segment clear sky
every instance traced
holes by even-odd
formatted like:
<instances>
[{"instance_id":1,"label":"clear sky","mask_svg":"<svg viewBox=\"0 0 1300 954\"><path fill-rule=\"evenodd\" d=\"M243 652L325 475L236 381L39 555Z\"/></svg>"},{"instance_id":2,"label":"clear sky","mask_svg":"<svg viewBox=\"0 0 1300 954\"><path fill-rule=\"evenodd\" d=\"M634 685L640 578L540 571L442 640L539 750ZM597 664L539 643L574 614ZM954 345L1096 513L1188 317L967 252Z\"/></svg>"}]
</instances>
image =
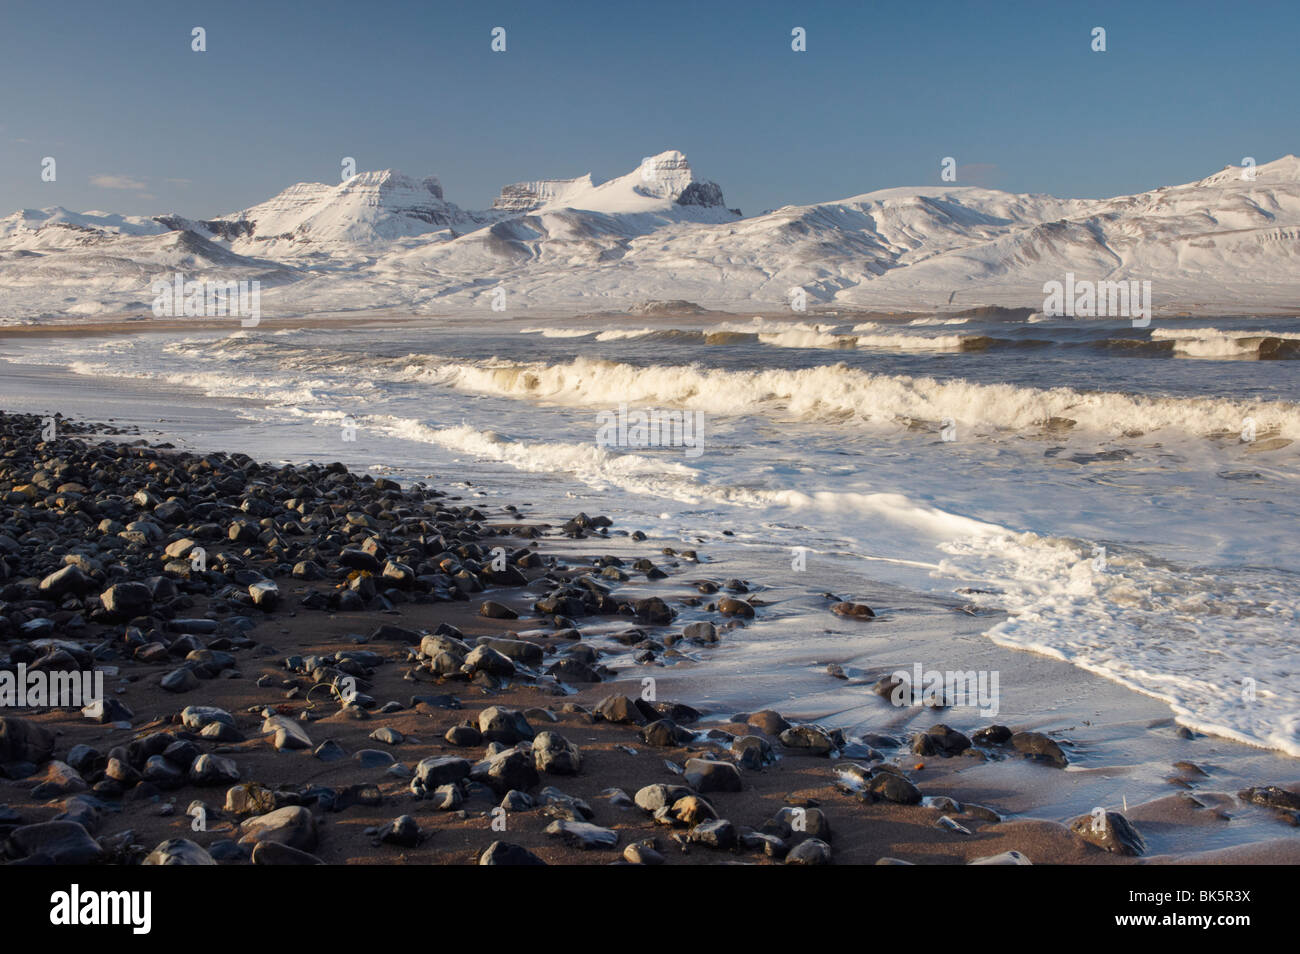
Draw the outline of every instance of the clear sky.
<instances>
[{"instance_id":1,"label":"clear sky","mask_svg":"<svg viewBox=\"0 0 1300 954\"><path fill-rule=\"evenodd\" d=\"M173 211L200 218L243 209L298 181L339 182L342 157L355 157L358 169L397 168L413 176L438 175L449 200L467 208L486 208L503 184L532 178L617 175L634 170L642 157L674 147L685 152L698 176L719 182L729 205L751 214L783 205L841 198L880 188L937 182L943 156L958 159L958 183L1079 198L1128 193L1196 179L1250 155L1261 163L1300 150L1300 1L1285 2L998 2L835 2L544 0L518 3L361 0L160 2L125 0L0 0L0 215L21 207L61 206L145 214ZM807 52L791 50L792 28L807 29ZM191 30L205 27L207 52L191 51ZM41 181L41 160L55 157L57 181ZM491 51L491 30L506 28L506 52ZM1107 52L1092 52L1092 29L1105 27Z\"/></svg>"}]
</instances>

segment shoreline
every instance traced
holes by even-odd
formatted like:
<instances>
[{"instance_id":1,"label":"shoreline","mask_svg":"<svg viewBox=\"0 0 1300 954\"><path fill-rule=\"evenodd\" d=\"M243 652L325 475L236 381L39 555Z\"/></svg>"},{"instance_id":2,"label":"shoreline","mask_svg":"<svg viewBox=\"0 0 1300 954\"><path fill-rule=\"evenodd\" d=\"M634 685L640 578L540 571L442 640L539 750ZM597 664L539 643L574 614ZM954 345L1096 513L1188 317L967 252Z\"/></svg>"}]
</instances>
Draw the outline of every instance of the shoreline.
<instances>
[{"instance_id":1,"label":"shoreline","mask_svg":"<svg viewBox=\"0 0 1300 954\"><path fill-rule=\"evenodd\" d=\"M233 864L249 861L251 844L238 845L251 815L233 789L247 788L257 808L297 819L283 838L327 863L474 863L494 840L518 845L549 863L607 863L649 838L667 863L774 862L793 849L797 861L952 863L1017 851L1035 863L1121 863L1161 861L1300 862L1300 840L1274 809L1254 806L1187 769L1174 795L1129 806L1128 821L1158 847L1169 828L1223 832L1239 816L1277 825L1275 837L1198 852L1119 854L1099 848L1060 822L1007 813L1011 789L1032 801L1036 785L1081 774L1042 761L1050 734L1008 746L932 732L928 754L916 754L908 737L850 739L791 720L793 733L782 738L782 719L772 712L741 719L727 709L692 713L690 695L670 703L661 689L652 708L637 703L659 664L686 650L706 658L745 633L727 624L743 617L716 613L713 628L686 629L665 617L683 605L680 589L696 578L711 582L693 598L701 604L745 601L761 619L763 599L727 590L716 569L617 535L537 523L504 509L465 517L462 529L480 549L500 543L512 552L509 570L482 570L482 561L460 554L480 568L463 581L465 599L423 599L455 591L457 577L415 583L457 546L428 554L382 514L430 506L446 525L460 507L488 507L453 497L417 495L393 482L334 471L335 483L380 509L333 513L312 524L312 511L282 510L275 481L293 481L309 470L239 463L250 485L200 499L192 481L171 485L184 507L246 523L237 541L211 537L210 557L226 551L244 566L224 565L221 581L190 578L161 551L186 538L194 520L177 520L160 494L139 517L161 524L159 539L133 538L111 550L130 558L132 574L178 591L147 620L104 619L99 579L68 593L41 628L115 670L109 694L133 715L97 724L75 712L47 712L29 720L61 732L38 771L0 783L0 799L28 825L76 817L99 841L101 856L134 863L166 839L189 839ZM370 537L385 538L394 577L356 555L344 565L322 558L319 579L305 580L288 573L290 548L309 546L340 559ZM701 759L698 797L680 810L692 825L626 804L650 786L682 785L688 759ZM539 754L515 743L543 731L560 734L557 763L576 745L582 762L577 775L529 771ZM127 471L210 456L132 447L130 456L104 454L100 466ZM510 717L493 761L482 737L483 711L495 705L524 716L526 732ZM374 706L343 706L330 689L341 666L354 673ZM7 444L35 456L35 419L0 418ZM634 550L668 577L654 582L630 556L598 565L568 552L605 553ZM218 706L233 724L214 730L182 722L187 706ZM5 519L36 501L59 497L58 485L15 504L12 475L0 478ZM643 658L597 683L584 682L601 663L632 651ZM554 587L566 587L550 611L583 611L571 619L551 621L533 607ZM262 533L233 504L251 497L270 507ZM167 692L158 680L186 669L205 672L184 692ZM253 606L250 590L265 579L273 581L279 601L268 611ZM300 605L360 591L364 604L313 609ZM584 841L611 837L582 827L589 810L596 827L615 834L614 847L577 848ZM577 587L611 592L592 598L612 614L572 603ZM438 798L412 796L410 772L426 775ZM213 824L196 833L187 811L197 799ZM486 601L502 605L518 619L487 618L478 609ZM115 645L128 625L140 633L129 656ZM421 833L382 833L408 814ZM491 828L501 799L511 799L503 833ZM329 738L343 751L338 760L312 755ZM551 786L566 795L529 809L518 792L539 802ZM780 810L807 823L813 830L785 831ZM10 630L0 642L9 654L29 640ZM30 577L37 589L48 574L10 574L0 589ZM273 535L272 556L257 557L264 533ZM1299 789L1285 780L1260 778L1254 785ZM186 781L203 756L202 785ZM925 722L971 722L955 712ZM262 708L271 706L273 727L265 737ZM282 860L304 860L280 849L261 850ZM305 538L275 522L307 524ZM907 804L916 795L958 803ZM119 746L123 757L110 775L108 757ZM60 556L57 544L43 560L48 570ZM310 741L303 743L277 716L293 724ZM1017 745L1029 747L1040 759L1024 760ZM670 689L692 679L656 679ZM401 545L420 563L403 565ZM287 740L282 751L268 741L280 733ZM15 825L0 821L12 846ZM44 651L73 653L74 647L45 646ZM472 674L459 671L476 651ZM65 629L80 614L86 625ZM172 625L177 618L210 622ZM118 844L129 828L132 845Z\"/></svg>"}]
</instances>

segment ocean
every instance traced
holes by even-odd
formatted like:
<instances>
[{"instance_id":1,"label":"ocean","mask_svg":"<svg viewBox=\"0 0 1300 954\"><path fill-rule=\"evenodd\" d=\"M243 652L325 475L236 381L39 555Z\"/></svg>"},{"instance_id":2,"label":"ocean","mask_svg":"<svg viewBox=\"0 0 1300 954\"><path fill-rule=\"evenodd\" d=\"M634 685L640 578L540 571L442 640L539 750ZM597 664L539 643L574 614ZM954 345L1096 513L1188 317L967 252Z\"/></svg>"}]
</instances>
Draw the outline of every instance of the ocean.
<instances>
[{"instance_id":1,"label":"ocean","mask_svg":"<svg viewBox=\"0 0 1300 954\"><path fill-rule=\"evenodd\" d=\"M870 629L827 628L826 594L864 602L902 626L943 614L972 640L1059 660L1165 703L1184 727L1276 752L1300 757L1300 660L1294 637L1300 612L1300 452L1300 327L1293 318L1156 318L1144 329L1126 321L994 316L900 318L820 315L787 319L710 316L601 320L512 317L361 325L341 318L324 327L163 333L0 340L6 402L138 423L201 449L241 450L267 460L330 461L519 505L524 514L555 521L582 511L609 515L618 531L642 531L657 545L695 548L770 604L726 670L737 678L709 685L719 704L782 704L869 723L870 666L858 679L828 680L826 662L855 659L853 641L880 640ZM661 416L665 442L645 447L636 428L601 432L619 412ZM1010 696L998 721L1041 707L1041 685L1020 705ZM578 541L576 552L602 553L597 542Z\"/></svg>"}]
</instances>

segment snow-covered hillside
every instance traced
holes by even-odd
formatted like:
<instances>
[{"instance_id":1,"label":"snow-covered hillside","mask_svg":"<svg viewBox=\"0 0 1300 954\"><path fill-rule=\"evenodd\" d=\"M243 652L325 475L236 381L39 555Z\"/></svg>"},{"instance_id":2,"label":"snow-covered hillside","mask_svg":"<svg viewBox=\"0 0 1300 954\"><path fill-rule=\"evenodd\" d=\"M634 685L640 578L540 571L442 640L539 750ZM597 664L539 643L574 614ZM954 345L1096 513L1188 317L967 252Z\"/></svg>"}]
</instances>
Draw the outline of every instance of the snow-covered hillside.
<instances>
[{"instance_id":1,"label":"snow-covered hillside","mask_svg":"<svg viewBox=\"0 0 1300 954\"><path fill-rule=\"evenodd\" d=\"M1253 179L1234 166L1195 182L1102 200L1074 200L957 186L886 189L832 202L786 207L748 219L726 207L720 186L696 178L684 154L671 151L644 160L627 174L601 183L588 175L507 185L490 210L468 211L446 200L437 178L415 180L392 170L360 173L337 185L304 182L244 211L203 221L169 215L146 218L60 209L24 210L0 219L0 320L145 313L152 280L182 269L191 280L261 280L265 315L283 315L388 308L419 314L457 313L503 303L507 312L624 309L648 300L687 300L723 310L783 308L795 288L804 288L810 306L919 309L990 304L1032 306L1041 301L1043 284L1073 272L1079 279L1151 281L1157 310L1217 312L1294 309L1300 305L1300 160L1291 155L1255 168Z\"/></svg>"}]
</instances>

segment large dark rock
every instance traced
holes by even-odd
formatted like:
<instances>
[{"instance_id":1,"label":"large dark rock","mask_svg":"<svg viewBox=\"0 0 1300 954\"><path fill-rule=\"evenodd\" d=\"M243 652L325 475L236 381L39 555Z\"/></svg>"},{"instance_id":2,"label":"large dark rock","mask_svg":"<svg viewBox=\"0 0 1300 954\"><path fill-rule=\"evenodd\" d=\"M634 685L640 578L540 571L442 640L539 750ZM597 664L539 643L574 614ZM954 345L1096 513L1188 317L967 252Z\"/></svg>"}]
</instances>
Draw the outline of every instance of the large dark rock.
<instances>
[{"instance_id":1,"label":"large dark rock","mask_svg":"<svg viewBox=\"0 0 1300 954\"><path fill-rule=\"evenodd\" d=\"M699 792L704 793L712 791L735 792L741 791L743 786L739 773L734 764L728 762L714 761L702 759L690 759L686 762L684 776L686 782Z\"/></svg>"},{"instance_id":2,"label":"large dark rock","mask_svg":"<svg viewBox=\"0 0 1300 954\"><path fill-rule=\"evenodd\" d=\"M1117 812L1099 810L1091 814L1080 816L1070 823L1070 830L1088 842L1108 852L1129 856L1137 856L1146 852L1146 845L1142 836L1123 815Z\"/></svg>"},{"instance_id":3,"label":"large dark rock","mask_svg":"<svg viewBox=\"0 0 1300 954\"><path fill-rule=\"evenodd\" d=\"M1058 744L1048 736L1037 732L1018 732L1011 737L1010 742L1014 749L1027 758L1062 768L1068 764L1068 759Z\"/></svg>"},{"instance_id":4,"label":"large dark rock","mask_svg":"<svg viewBox=\"0 0 1300 954\"><path fill-rule=\"evenodd\" d=\"M275 841L306 852L313 851L317 843L317 828L311 812L303 806L290 805L263 815L253 817L243 822L240 827L242 834L239 842L252 845L262 841Z\"/></svg>"},{"instance_id":5,"label":"large dark rock","mask_svg":"<svg viewBox=\"0 0 1300 954\"><path fill-rule=\"evenodd\" d=\"M36 723L15 716L2 716L0 720L0 765L15 762L26 762L38 765L49 759L54 749L55 737L53 733Z\"/></svg>"},{"instance_id":6,"label":"large dark rock","mask_svg":"<svg viewBox=\"0 0 1300 954\"><path fill-rule=\"evenodd\" d=\"M912 752L925 756L939 755L946 757L958 755L971 747L971 740L962 733L943 724L937 724L924 732L915 736L912 741Z\"/></svg>"},{"instance_id":7,"label":"large dark rock","mask_svg":"<svg viewBox=\"0 0 1300 954\"><path fill-rule=\"evenodd\" d=\"M530 755L518 750L509 750L498 754L473 766L470 773L471 778L488 786L500 797L514 789L525 791L536 786L539 782L539 777L533 761Z\"/></svg>"},{"instance_id":8,"label":"large dark rock","mask_svg":"<svg viewBox=\"0 0 1300 954\"><path fill-rule=\"evenodd\" d=\"M559 733L544 730L534 738L532 748L536 769L540 772L559 775L577 775L581 768L582 758L579 748Z\"/></svg>"},{"instance_id":9,"label":"large dark rock","mask_svg":"<svg viewBox=\"0 0 1300 954\"><path fill-rule=\"evenodd\" d=\"M564 820L558 820L549 824L545 830L546 835L562 839L569 846L585 850L612 848L617 845L619 836L617 831L597 826L589 823Z\"/></svg>"},{"instance_id":10,"label":"large dark rock","mask_svg":"<svg viewBox=\"0 0 1300 954\"><path fill-rule=\"evenodd\" d=\"M479 717L479 731L484 739L510 745L533 738L535 733L522 713L499 706L491 706L481 711Z\"/></svg>"},{"instance_id":11,"label":"large dark rock","mask_svg":"<svg viewBox=\"0 0 1300 954\"><path fill-rule=\"evenodd\" d=\"M80 823L69 821L50 821L16 828L10 833L9 840L12 854L19 858L43 855L49 858L55 865L80 865L93 864L103 860L105 852Z\"/></svg>"},{"instance_id":12,"label":"large dark rock","mask_svg":"<svg viewBox=\"0 0 1300 954\"><path fill-rule=\"evenodd\" d=\"M114 619L124 621L140 616L148 615L152 609L153 595L148 586L139 582L126 582L113 585L103 592L100 597L105 611Z\"/></svg>"},{"instance_id":13,"label":"large dark rock","mask_svg":"<svg viewBox=\"0 0 1300 954\"><path fill-rule=\"evenodd\" d=\"M611 695L600 700L593 710L596 715L608 722L614 723L644 725L648 720L646 715L631 698L623 695Z\"/></svg>"},{"instance_id":14,"label":"large dark rock","mask_svg":"<svg viewBox=\"0 0 1300 954\"><path fill-rule=\"evenodd\" d=\"M487 848L479 858L479 865L512 865L535 866L547 864L542 859L525 848L516 844L499 841L495 841Z\"/></svg>"},{"instance_id":15,"label":"large dark rock","mask_svg":"<svg viewBox=\"0 0 1300 954\"><path fill-rule=\"evenodd\" d=\"M206 849L187 839L168 839L154 848L142 863L148 866L173 865L194 865L209 866L219 864Z\"/></svg>"}]
</instances>

